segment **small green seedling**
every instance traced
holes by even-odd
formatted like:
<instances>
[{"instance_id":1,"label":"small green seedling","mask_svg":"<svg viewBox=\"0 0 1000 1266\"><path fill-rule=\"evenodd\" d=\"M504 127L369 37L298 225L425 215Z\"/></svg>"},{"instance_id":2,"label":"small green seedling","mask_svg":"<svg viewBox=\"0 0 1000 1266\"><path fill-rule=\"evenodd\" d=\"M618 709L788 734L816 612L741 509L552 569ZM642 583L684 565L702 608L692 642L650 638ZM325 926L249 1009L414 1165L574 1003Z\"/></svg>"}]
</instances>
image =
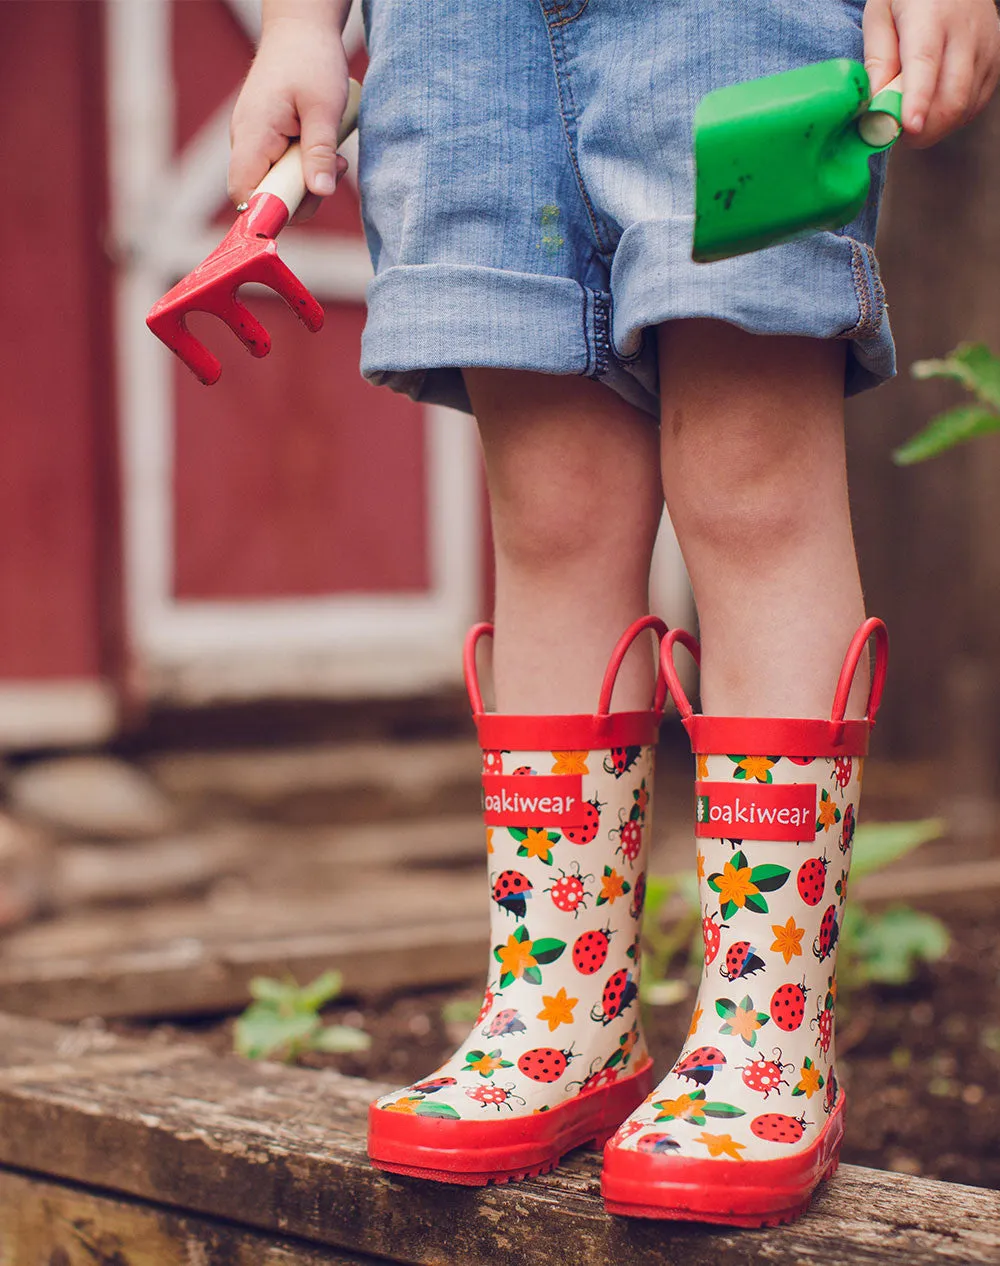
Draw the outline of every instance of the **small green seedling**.
<instances>
[{"instance_id":1,"label":"small green seedling","mask_svg":"<svg viewBox=\"0 0 1000 1266\"><path fill-rule=\"evenodd\" d=\"M897 465L907 465L926 460L974 438L1000 430L1000 359L984 344L966 344L959 346L944 358L914 362L910 370L916 379L944 378L958 381L975 397L975 401L958 405L934 417L923 430L912 437L892 454Z\"/></svg>"},{"instance_id":2,"label":"small green seedling","mask_svg":"<svg viewBox=\"0 0 1000 1266\"><path fill-rule=\"evenodd\" d=\"M342 985L342 975L328 970L308 985L300 986L291 976L282 981L266 977L252 978L249 988L254 1000L236 1022L234 1033L234 1045L236 1052L252 1059L280 1059L291 1063L306 1052L349 1053L368 1050L371 1037L357 1028L341 1025L324 1026L319 1014L324 1005L339 995Z\"/></svg>"}]
</instances>

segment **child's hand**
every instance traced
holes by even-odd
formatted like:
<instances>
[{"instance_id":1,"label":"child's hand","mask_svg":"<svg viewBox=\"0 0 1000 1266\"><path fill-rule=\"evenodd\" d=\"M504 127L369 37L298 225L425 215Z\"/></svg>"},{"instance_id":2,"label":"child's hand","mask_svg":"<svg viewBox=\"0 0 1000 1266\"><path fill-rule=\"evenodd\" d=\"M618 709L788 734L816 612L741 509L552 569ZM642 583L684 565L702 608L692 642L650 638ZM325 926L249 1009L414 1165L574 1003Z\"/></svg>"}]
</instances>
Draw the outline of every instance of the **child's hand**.
<instances>
[{"instance_id":1,"label":"child's hand","mask_svg":"<svg viewBox=\"0 0 1000 1266\"><path fill-rule=\"evenodd\" d=\"M1000 25L993 0L867 0L863 21L865 62L873 92L883 87L903 69L903 127L909 141L917 147L928 147L976 116L986 106L1000 75Z\"/></svg>"},{"instance_id":2,"label":"child's hand","mask_svg":"<svg viewBox=\"0 0 1000 1266\"><path fill-rule=\"evenodd\" d=\"M332 193L348 164L336 153L338 126L348 98L348 68L341 37L339 5L314 3L310 8L265 21L257 53L235 104L230 128L232 149L228 179L229 195L236 204L243 202L284 152L291 138L300 136L307 193L294 219L300 222L317 210L319 199Z\"/></svg>"}]
</instances>

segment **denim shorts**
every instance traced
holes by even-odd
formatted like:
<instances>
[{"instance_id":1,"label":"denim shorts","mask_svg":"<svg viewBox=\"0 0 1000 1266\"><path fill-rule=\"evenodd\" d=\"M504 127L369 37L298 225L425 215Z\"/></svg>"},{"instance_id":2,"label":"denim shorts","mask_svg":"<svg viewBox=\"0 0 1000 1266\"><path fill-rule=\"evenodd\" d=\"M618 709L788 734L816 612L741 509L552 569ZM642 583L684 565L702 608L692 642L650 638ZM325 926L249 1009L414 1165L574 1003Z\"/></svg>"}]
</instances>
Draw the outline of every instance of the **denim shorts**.
<instances>
[{"instance_id":1,"label":"denim shorts","mask_svg":"<svg viewBox=\"0 0 1000 1266\"><path fill-rule=\"evenodd\" d=\"M675 318L719 318L755 333L843 339L848 346L845 392L851 395L894 374L894 349L873 244L885 163L875 158L870 199L856 220L838 232L816 232L779 246L711 264L692 263L693 195L692 116L701 96L718 87L839 55L862 59L861 0L375 0L364 5L370 59L361 106L359 175L365 228L374 267L360 364L365 377L421 400L470 409L460 367L495 366L593 377L654 416L659 414L655 326Z\"/></svg>"}]
</instances>

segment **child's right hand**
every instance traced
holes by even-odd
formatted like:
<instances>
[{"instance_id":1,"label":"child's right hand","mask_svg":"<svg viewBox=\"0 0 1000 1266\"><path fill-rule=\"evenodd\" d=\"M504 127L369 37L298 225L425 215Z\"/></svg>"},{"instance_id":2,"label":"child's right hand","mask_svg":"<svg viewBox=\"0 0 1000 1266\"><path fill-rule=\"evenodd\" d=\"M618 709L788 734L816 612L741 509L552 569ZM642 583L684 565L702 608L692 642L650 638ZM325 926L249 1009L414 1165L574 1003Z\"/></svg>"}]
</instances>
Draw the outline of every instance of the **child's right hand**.
<instances>
[{"instance_id":1,"label":"child's right hand","mask_svg":"<svg viewBox=\"0 0 1000 1266\"><path fill-rule=\"evenodd\" d=\"M232 149L228 178L229 195L235 204L243 203L296 136L300 138L308 193L294 219L308 218L319 205L319 199L332 193L348 164L336 153L338 126L348 98L348 68L340 31L348 1L312 2L306 6L287 4L266 6L259 48L234 107L230 129Z\"/></svg>"}]
</instances>

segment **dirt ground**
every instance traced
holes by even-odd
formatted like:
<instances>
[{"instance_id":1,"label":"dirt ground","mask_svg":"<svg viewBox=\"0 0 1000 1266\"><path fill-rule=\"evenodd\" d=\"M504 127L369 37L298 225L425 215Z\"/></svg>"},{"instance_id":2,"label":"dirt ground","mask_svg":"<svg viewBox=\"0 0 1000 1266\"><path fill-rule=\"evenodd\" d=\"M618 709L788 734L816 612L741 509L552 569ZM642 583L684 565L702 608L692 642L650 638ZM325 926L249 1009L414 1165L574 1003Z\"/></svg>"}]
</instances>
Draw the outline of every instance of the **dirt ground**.
<instances>
[{"instance_id":1,"label":"dirt ground","mask_svg":"<svg viewBox=\"0 0 1000 1266\"><path fill-rule=\"evenodd\" d=\"M1000 1188L1000 945L997 935L995 893L920 903L947 923L952 943L945 959L923 969L915 981L903 988L869 988L838 1000L838 1071L848 1093L848 1126L843 1158L847 1162L973 1185ZM388 999L384 1004L360 1010L348 1004L327 1009L328 1020L362 1026L373 1040L369 1052L351 1056L305 1055L301 1062L308 1067L334 1067L345 1073L401 1085L427 1075L464 1039L468 1024L446 1023L443 1012L459 998L477 1006L479 993L436 990ZM690 1018L691 998L678 1005L646 1008L647 1033L662 1076L681 1047ZM154 1027L161 1040L196 1038L221 1054L231 1049L233 1020L230 1016ZM114 1025L122 1032L150 1031L148 1026L124 1023Z\"/></svg>"}]
</instances>

